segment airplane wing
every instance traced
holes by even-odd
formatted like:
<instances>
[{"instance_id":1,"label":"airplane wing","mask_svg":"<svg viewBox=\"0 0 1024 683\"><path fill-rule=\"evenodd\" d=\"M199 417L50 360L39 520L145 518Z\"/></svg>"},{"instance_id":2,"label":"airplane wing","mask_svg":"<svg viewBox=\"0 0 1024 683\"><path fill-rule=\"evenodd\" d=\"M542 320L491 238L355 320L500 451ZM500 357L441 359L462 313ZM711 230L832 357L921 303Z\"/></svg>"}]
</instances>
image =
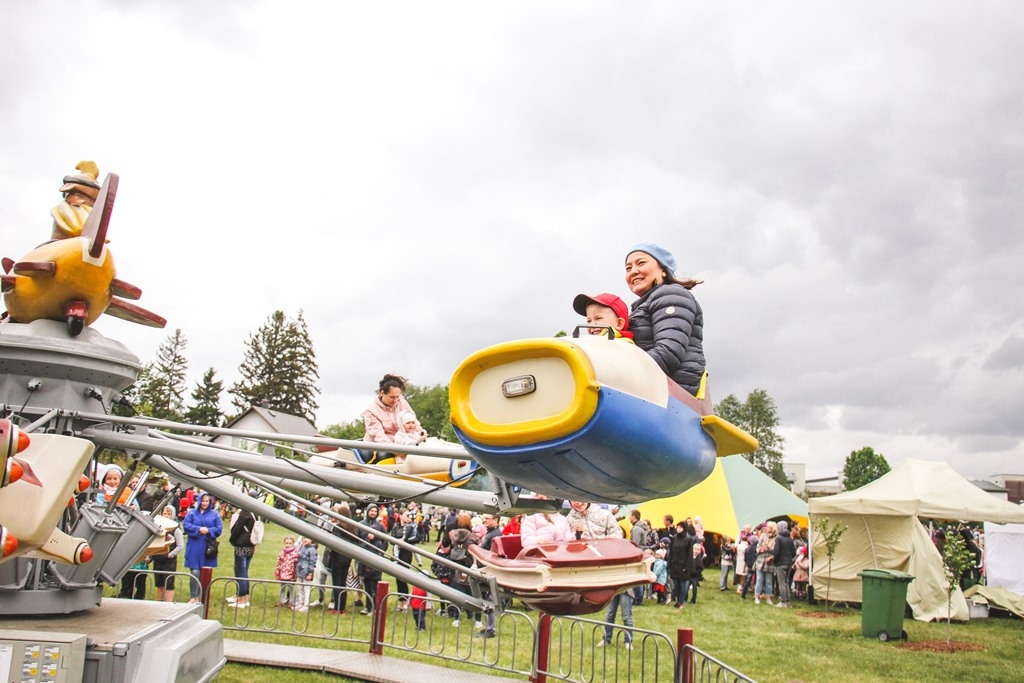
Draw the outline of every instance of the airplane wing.
<instances>
[{"instance_id":1,"label":"airplane wing","mask_svg":"<svg viewBox=\"0 0 1024 683\"><path fill-rule=\"evenodd\" d=\"M124 320L152 327L162 328L166 326L166 319L148 310L119 298L114 297L105 311L105 313Z\"/></svg>"},{"instance_id":2,"label":"airplane wing","mask_svg":"<svg viewBox=\"0 0 1024 683\"><path fill-rule=\"evenodd\" d=\"M111 291L113 295L126 299L137 300L141 297L142 292L141 288L126 282L115 277L111 282Z\"/></svg>"},{"instance_id":3,"label":"airplane wing","mask_svg":"<svg viewBox=\"0 0 1024 683\"><path fill-rule=\"evenodd\" d=\"M51 274L56 272L56 264L52 261L45 261L43 262L18 262L13 265L13 270L16 275L33 275L39 273Z\"/></svg>"}]
</instances>

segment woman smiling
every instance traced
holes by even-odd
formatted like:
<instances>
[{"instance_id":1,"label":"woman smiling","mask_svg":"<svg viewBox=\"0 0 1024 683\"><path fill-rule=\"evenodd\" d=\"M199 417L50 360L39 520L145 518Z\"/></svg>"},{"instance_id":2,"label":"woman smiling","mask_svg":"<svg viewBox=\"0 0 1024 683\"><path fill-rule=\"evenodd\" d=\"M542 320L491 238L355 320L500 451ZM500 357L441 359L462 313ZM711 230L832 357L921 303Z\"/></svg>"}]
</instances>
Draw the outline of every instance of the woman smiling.
<instances>
[{"instance_id":1,"label":"woman smiling","mask_svg":"<svg viewBox=\"0 0 1024 683\"><path fill-rule=\"evenodd\" d=\"M632 303L628 328L633 331L635 343L649 354L669 377L692 394L696 394L705 370L705 361L702 344L703 334L703 316L701 307L689 290L702 280L678 280L675 276L676 263L672 253L654 242L641 242L630 248L625 259L625 277L628 288L639 298Z\"/></svg>"}]
</instances>

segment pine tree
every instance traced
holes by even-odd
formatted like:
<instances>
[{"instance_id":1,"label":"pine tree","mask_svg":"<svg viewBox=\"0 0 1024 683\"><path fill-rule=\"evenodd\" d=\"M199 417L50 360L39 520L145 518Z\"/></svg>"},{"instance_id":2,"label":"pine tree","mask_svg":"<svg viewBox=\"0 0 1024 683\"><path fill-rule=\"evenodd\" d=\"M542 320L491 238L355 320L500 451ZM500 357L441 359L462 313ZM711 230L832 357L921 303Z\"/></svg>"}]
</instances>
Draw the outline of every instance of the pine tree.
<instances>
[{"instance_id":1,"label":"pine tree","mask_svg":"<svg viewBox=\"0 0 1024 683\"><path fill-rule=\"evenodd\" d=\"M731 393L716 406L715 413L748 432L759 440L759 447L755 452L743 454L745 458L781 485L789 486L783 467L783 454L781 449L785 439L776 431L780 423L774 401L764 389L756 389L748 395L746 402L741 402Z\"/></svg>"},{"instance_id":2,"label":"pine tree","mask_svg":"<svg viewBox=\"0 0 1024 683\"><path fill-rule=\"evenodd\" d=\"M197 425L218 427L223 425L224 419L224 414L220 407L221 394L224 388L223 381L215 380L215 370L211 367L205 372L201 381L196 383L196 386L191 395L193 402L186 414L185 418L188 423Z\"/></svg>"},{"instance_id":3,"label":"pine tree","mask_svg":"<svg viewBox=\"0 0 1024 683\"><path fill-rule=\"evenodd\" d=\"M319 392L317 382L319 378L314 348L301 310L295 320L288 319L282 311L275 311L257 333L249 337L242 365L238 368L241 379L228 390L233 395L232 404L241 410L256 405L303 417L315 424L315 413L318 406L315 399Z\"/></svg>"},{"instance_id":4,"label":"pine tree","mask_svg":"<svg viewBox=\"0 0 1024 683\"><path fill-rule=\"evenodd\" d=\"M184 413L184 397L186 390L186 377L188 361L184 354L188 341L179 328L166 338L158 349L156 360L145 365L137 383L138 389L138 409L140 413L163 419L174 420L180 419Z\"/></svg>"}]
</instances>

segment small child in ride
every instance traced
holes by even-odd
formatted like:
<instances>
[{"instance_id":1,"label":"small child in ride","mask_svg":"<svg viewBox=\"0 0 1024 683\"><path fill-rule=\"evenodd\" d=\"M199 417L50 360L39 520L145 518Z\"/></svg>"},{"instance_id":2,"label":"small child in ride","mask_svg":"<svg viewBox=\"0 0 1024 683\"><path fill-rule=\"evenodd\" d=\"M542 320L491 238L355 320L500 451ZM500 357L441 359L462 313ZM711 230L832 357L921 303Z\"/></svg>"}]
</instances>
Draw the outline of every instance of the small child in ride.
<instances>
[{"instance_id":1,"label":"small child in ride","mask_svg":"<svg viewBox=\"0 0 1024 683\"><path fill-rule=\"evenodd\" d=\"M625 303L617 296L607 293L603 293L595 296L580 294L576 296L573 302L573 308L577 313L586 317L587 324L594 327L587 332L597 335L608 335L608 328L612 329L616 338L624 338L632 340L632 333L628 331L629 317L629 310Z\"/></svg>"}]
</instances>

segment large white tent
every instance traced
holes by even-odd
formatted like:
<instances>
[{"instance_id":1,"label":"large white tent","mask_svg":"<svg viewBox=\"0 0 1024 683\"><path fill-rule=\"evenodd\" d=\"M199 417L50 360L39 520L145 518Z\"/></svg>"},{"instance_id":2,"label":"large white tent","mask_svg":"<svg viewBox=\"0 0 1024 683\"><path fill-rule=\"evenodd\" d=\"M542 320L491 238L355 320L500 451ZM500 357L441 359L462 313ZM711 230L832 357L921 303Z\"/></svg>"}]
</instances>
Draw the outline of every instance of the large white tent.
<instances>
[{"instance_id":1,"label":"large white tent","mask_svg":"<svg viewBox=\"0 0 1024 683\"><path fill-rule=\"evenodd\" d=\"M888 569L910 573L916 577L908 586L908 600L915 619L926 621L947 618L947 598L942 560L920 519L951 521L1024 523L1024 509L998 499L983 491L958 474L947 463L906 459L880 479L857 489L832 496L810 499L809 504L812 545L813 584L816 596L834 601L862 602L861 579L857 573L865 569ZM824 539L814 531L824 518L847 526L829 568ZM952 618L960 620L968 619L968 608L958 588L953 595Z\"/></svg>"}]
</instances>

